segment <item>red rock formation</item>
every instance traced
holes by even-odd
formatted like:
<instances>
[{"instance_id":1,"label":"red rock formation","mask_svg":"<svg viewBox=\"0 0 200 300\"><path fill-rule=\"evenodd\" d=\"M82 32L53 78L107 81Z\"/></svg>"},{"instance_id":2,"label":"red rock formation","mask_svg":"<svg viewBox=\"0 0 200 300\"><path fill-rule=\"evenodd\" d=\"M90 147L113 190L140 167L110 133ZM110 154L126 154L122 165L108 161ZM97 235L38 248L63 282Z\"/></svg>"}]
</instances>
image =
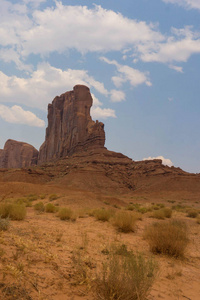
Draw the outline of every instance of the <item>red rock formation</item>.
<instances>
[{"instance_id":1,"label":"red rock formation","mask_svg":"<svg viewBox=\"0 0 200 300\"><path fill-rule=\"evenodd\" d=\"M35 165L37 164L38 152L32 145L25 143L9 139L5 144L4 149L0 149L0 168L22 168Z\"/></svg>"},{"instance_id":2,"label":"red rock formation","mask_svg":"<svg viewBox=\"0 0 200 300\"><path fill-rule=\"evenodd\" d=\"M39 153L38 164L55 159L61 158L72 154L79 151L98 148L104 148L105 140L104 124L98 121L94 122L91 118L90 113L90 109L93 101L88 87L81 85L76 85L73 90L65 93L60 96L55 97L52 103L48 105L48 126L46 130L46 136L45 141L40 148Z\"/></svg>"}]
</instances>

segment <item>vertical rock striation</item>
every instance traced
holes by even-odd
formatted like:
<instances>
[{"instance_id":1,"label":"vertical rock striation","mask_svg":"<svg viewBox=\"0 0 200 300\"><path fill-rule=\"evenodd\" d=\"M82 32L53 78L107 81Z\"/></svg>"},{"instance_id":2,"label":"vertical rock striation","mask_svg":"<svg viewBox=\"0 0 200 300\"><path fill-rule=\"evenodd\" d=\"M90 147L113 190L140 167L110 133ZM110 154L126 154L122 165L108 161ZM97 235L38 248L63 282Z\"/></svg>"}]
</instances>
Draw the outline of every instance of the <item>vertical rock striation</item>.
<instances>
[{"instance_id":1,"label":"vertical rock striation","mask_svg":"<svg viewBox=\"0 0 200 300\"><path fill-rule=\"evenodd\" d=\"M83 85L76 85L73 90L65 93L60 96L55 97L52 103L48 105L48 126L46 130L46 138L39 151L38 164L70 155L76 152L86 150L90 148L104 148L105 140L104 124L100 122L91 120L90 109L92 105L92 99L89 88Z\"/></svg>"}]
</instances>

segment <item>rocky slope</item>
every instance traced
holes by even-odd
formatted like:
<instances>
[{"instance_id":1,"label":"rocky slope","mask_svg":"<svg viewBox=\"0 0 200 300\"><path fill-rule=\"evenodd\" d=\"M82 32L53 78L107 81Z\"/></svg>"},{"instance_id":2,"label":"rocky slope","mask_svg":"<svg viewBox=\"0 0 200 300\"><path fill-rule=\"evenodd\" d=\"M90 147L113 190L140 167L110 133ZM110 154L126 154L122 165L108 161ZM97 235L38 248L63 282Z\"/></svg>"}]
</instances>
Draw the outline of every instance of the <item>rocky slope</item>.
<instances>
[{"instance_id":1,"label":"rocky slope","mask_svg":"<svg viewBox=\"0 0 200 300\"><path fill-rule=\"evenodd\" d=\"M39 151L38 165L39 164L55 159L61 158L83 150L99 148L103 148L105 143L105 139L104 124L97 121L95 123L91 118L90 113L90 109L92 105L92 98L88 87L81 85L76 85L72 91L64 93L60 96L55 98L52 103L48 105L48 126L46 130L46 137L44 142Z\"/></svg>"},{"instance_id":2,"label":"rocky slope","mask_svg":"<svg viewBox=\"0 0 200 300\"><path fill-rule=\"evenodd\" d=\"M37 164L38 154L38 150L35 149L32 145L25 143L9 139L5 144L4 149L0 149L0 168L22 168L35 165Z\"/></svg>"}]
</instances>

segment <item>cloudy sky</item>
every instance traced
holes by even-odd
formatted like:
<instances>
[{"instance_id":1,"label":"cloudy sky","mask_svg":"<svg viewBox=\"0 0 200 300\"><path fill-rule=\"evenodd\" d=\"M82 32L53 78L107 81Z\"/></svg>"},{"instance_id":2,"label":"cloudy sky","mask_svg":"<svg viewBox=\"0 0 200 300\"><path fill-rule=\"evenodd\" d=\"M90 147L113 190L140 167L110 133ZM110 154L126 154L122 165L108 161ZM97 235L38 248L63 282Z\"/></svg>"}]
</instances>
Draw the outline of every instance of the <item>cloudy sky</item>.
<instances>
[{"instance_id":1,"label":"cloudy sky","mask_svg":"<svg viewBox=\"0 0 200 300\"><path fill-rule=\"evenodd\" d=\"M106 147L110 150L121 152L136 160L161 157L164 163L176 166L190 172L199 173L200 169L200 32L200 0L65 0L59 1L47 0L0 0L0 124L1 128L0 141L0 148L3 148L5 141L10 138L30 143L38 149L44 140L47 123L47 106L55 96L72 89L75 84L84 84L90 87L94 102L92 109L93 118L104 122L106 133Z\"/></svg>"}]
</instances>

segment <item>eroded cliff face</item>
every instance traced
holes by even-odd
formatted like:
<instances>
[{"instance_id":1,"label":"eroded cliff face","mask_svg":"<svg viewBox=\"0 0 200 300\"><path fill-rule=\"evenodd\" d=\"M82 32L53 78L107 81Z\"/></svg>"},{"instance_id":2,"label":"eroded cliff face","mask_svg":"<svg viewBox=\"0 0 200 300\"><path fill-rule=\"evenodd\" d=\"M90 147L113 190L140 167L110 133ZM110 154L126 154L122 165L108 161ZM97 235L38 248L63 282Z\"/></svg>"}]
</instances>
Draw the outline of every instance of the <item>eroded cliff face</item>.
<instances>
[{"instance_id":1,"label":"eroded cliff face","mask_svg":"<svg viewBox=\"0 0 200 300\"><path fill-rule=\"evenodd\" d=\"M0 149L0 168L22 168L32 166L37 164L38 154L38 150L33 147L32 145L25 143L9 139L5 144L4 149Z\"/></svg>"},{"instance_id":2,"label":"eroded cliff face","mask_svg":"<svg viewBox=\"0 0 200 300\"><path fill-rule=\"evenodd\" d=\"M46 136L45 141L40 148L39 152L38 163L39 164L55 159L62 158L73 154L73 153L85 150L99 148L104 148L105 140L104 124L98 121L94 122L91 118L90 113L90 109L93 101L88 87L81 85L76 85L73 90L65 93L60 96L55 97L52 103L48 105L48 126L46 130Z\"/></svg>"}]
</instances>

